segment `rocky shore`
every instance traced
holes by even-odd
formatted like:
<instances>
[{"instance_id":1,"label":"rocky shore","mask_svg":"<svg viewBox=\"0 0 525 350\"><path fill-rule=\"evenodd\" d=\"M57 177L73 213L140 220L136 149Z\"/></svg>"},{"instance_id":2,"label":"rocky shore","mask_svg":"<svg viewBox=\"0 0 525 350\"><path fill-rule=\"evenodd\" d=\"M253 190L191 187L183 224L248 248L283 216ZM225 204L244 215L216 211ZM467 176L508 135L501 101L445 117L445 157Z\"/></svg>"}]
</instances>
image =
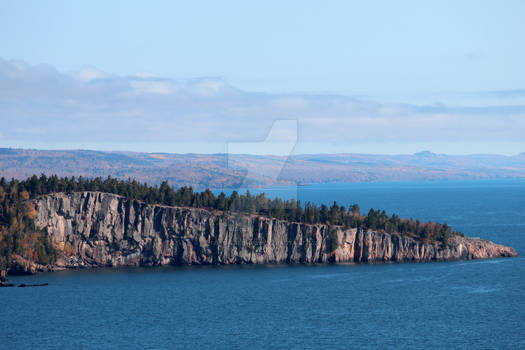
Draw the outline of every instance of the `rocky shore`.
<instances>
[{"instance_id":1,"label":"rocky shore","mask_svg":"<svg viewBox=\"0 0 525 350\"><path fill-rule=\"evenodd\" d=\"M51 269L114 266L145 266L193 264L249 264L344 263L417 262L481 259L517 256L515 249L476 238L453 236L445 247L441 242L417 240L406 235L392 234L360 229L346 229L319 224L314 225L291 222L254 215L213 211L203 209L149 205L112 194L97 192L80 192L71 194L60 193L43 196L34 200L37 213L35 219L36 226L47 231L60 254L55 266L38 266L19 257L12 273L31 273Z\"/></svg>"}]
</instances>

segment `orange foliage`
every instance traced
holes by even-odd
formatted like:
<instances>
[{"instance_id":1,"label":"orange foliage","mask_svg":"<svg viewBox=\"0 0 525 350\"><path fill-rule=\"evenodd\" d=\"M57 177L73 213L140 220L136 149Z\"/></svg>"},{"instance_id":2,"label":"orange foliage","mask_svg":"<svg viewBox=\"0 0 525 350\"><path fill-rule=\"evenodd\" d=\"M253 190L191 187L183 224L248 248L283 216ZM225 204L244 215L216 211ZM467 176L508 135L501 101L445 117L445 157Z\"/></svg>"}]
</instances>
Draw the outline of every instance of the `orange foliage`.
<instances>
[{"instance_id":1,"label":"orange foliage","mask_svg":"<svg viewBox=\"0 0 525 350\"><path fill-rule=\"evenodd\" d=\"M67 242L66 242L64 246L64 251L67 256L70 256L74 254L74 250L72 246Z\"/></svg>"},{"instance_id":2,"label":"orange foliage","mask_svg":"<svg viewBox=\"0 0 525 350\"><path fill-rule=\"evenodd\" d=\"M16 217L12 217L11 222L10 220L10 224L9 226L12 231L17 231L19 227L17 218Z\"/></svg>"},{"instance_id":3,"label":"orange foliage","mask_svg":"<svg viewBox=\"0 0 525 350\"><path fill-rule=\"evenodd\" d=\"M35 242L37 242L40 238L42 236L41 233L37 232L32 232L30 236L32 241Z\"/></svg>"},{"instance_id":4,"label":"orange foliage","mask_svg":"<svg viewBox=\"0 0 525 350\"><path fill-rule=\"evenodd\" d=\"M24 190L24 191L21 192L20 195L23 201L24 200L29 200L29 196L30 197L28 192Z\"/></svg>"},{"instance_id":5,"label":"orange foliage","mask_svg":"<svg viewBox=\"0 0 525 350\"><path fill-rule=\"evenodd\" d=\"M32 220L35 218L36 214L36 210L33 203L29 202L27 204L26 202L25 215L25 216Z\"/></svg>"}]
</instances>

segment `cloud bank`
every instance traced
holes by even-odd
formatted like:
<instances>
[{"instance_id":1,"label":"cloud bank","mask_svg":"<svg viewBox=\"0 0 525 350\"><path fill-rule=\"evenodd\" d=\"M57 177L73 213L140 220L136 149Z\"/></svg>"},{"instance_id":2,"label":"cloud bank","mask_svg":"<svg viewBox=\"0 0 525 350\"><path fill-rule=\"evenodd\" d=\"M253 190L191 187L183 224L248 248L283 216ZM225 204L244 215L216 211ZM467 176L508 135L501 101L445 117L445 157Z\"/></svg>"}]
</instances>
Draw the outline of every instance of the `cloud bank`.
<instances>
[{"instance_id":1,"label":"cloud bank","mask_svg":"<svg viewBox=\"0 0 525 350\"><path fill-rule=\"evenodd\" d=\"M454 107L442 105L417 105L380 102L351 97L325 94L275 94L246 92L231 86L224 79L204 78L177 80L144 73L127 76L117 76L89 67L73 73L63 73L48 65L29 65L23 62L0 60L0 145L25 147L35 144L48 144L50 148L60 148L60 145L135 144L134 150L149 150L148 143L219 143L261 140L267 135L275 120L298 120L298 143L327 144L425 145L452 143L489 145L504 142L525 146L525 105L513 105ZM525 150L517 148L515 154ZM513 91L513 95L524 91ZM386 145L384 153L389 153Z\"/></svg>"}]
</instances>

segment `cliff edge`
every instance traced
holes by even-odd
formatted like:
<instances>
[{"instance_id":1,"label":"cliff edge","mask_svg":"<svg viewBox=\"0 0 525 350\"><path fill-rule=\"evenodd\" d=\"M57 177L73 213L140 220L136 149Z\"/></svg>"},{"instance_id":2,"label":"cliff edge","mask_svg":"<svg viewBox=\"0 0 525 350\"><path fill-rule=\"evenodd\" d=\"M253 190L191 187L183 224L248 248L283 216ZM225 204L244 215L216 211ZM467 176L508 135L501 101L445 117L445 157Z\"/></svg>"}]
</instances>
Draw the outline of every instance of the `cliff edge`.
<instances>
[{"instance_id":1,"label":"cliff edge","mask_svg":"<svg viewBox=\"0 0 525 350\"><path fill-rule=\"evenodd\" d=\"M515 249L480 239L453 236L444 248L440 242L422 242L405 235L391 234L361 229L347 229L319 224L304 224L239 213L226 213L202 209L146 204L117 195L99 192L78 192L71 194L60 193L45 195L34 200L36 211L35 223L38 228L47 230L53 243L60 253L56 268L116 266L146 266L176 264L268 264L291 263L436 261L444 260L477 259L517 256Z\"/></svg>"}]
</instances>

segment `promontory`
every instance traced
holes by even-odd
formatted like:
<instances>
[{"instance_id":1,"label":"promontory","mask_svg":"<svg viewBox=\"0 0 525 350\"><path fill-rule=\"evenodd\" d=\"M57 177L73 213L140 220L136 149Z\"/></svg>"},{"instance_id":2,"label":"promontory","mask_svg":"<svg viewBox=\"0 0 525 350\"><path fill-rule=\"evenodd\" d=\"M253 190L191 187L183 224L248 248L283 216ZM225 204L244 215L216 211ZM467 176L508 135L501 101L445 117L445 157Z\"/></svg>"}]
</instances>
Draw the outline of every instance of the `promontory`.
<instances>
[{"instance_id":1,"label":"promontory","mask_svg":"<svg viewBox=\"0 0 525 350\"><path fill-rule=\"evenodd\" d=\"M512 257L517 255L515 249L478 238L469 238L450 229L446 224L424 223L371 210L367 216L361 216L359 208L329 207L323 206L319 208L288 201L282 203L282 210L258 208L261 204L280 206L262 197L246 195L215 196L209 191L195 195L190 189L166 190L161 187L155 190L162 202L191 203L193 205L176 205L154 204L147 192L141 199L103 191L61 191L38 195L47 190L33 189L27 179L16 192L6 184L10 194L3 193L4 199L17 193L20 200L5 203L14 203L7 213L10 227L4 228L0 246L3 250L4 267L10 273L27 273L65 268L205 264L276 264L421 262ZM220 209L224 200L229 210ZM81 188L100 188L104 186L82 186ZM122 186L124 192L134 188Z\"/></svg>"}]
</instances>

